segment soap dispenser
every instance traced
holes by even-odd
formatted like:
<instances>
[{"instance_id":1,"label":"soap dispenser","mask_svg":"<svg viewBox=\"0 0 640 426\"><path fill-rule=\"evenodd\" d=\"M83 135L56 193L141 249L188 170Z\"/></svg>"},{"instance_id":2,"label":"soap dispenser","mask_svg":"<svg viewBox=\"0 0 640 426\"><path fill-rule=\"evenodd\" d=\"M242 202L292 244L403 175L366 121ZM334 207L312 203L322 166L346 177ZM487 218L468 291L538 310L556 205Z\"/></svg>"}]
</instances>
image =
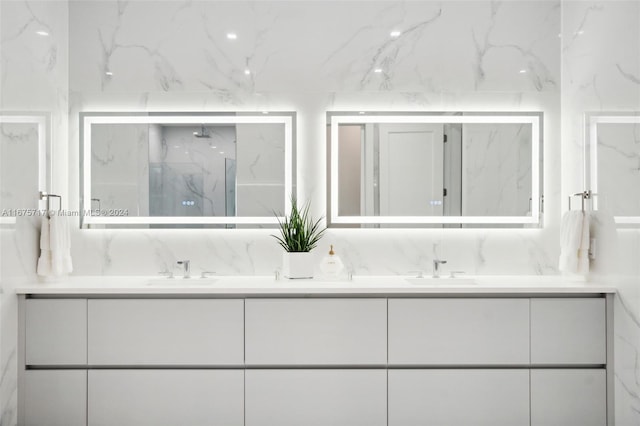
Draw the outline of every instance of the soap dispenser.
<instances>
[{"instance_id":1,"label":"soap dispenser","mask_svg":"<svg viewBox=\"0 0 640 426\"><path fill-rule=\"evenodd\" d=\"M320 269L324 276L328 278L338 278L343 269L343 263L339 256L335 254L333 249L333 245L331 245L328 255L324 257L320 266Z\"/></svg>"}]
</instances>

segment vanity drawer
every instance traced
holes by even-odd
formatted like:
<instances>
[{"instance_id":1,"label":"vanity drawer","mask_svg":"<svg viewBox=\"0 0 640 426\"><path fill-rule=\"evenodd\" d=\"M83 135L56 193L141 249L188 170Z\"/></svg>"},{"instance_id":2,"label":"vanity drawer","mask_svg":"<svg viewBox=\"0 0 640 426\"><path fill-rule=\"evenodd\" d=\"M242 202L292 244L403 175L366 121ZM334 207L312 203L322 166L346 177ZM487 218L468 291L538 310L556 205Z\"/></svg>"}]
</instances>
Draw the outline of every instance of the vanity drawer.
<instances>
[{"instance_id":1,"label":"vanity drawer","mask_svg":"<svg viewBox=\"0 0 640 426\"><path fill-rule=\"evenodd\" d=\"M98 300L89 300L88 311L88 359L90 365L168 365L222 366L243 364L243 300L185 299L170 300L158 299L139 300L135 299Z\"/></svg>"},{"instance_id":2,"label":"vanity drawer","mask_svg":"<svg viewBox=\"0 0 640 426\"><path fill-rule=\"evenodd\" d=\"M87 370L63 370L58 369L54 370L28 370L24 372L24 416L17 424L32 426L85 426L87 411L86 407L87 395Z\"/></svg>"},{"instance_id":3,"label":"vanity drawer","mask_svg":"<svg viewBox=\"0 0 640 426\"><path fill-rule=\"evenodd\" d=\"M389 365L498 365L529 364L529 299L465 299L389 299Z\"/></svg>"},{"instance_id":4,"label":"vanity drawer","mask_svg":"<svg viewBox=\"0 0 640 426\"><path fill-rule=\"evenodd\" d=\"M266 369L251 369L246 371L246 409L245 426L387 426L387 372L383 369L374 370L370 369Z\"/></svg>"},{"instance_id":5,"label":"vanity drawer","mask_svg":"<svg viewBox=\"0 0 640 426\"><path fill-rule=\"evenodd\" d=\"M569 425L592 426L607 426L607 400L606 369L536 369L531 371L531 426L564 426Z\"/></svg>"},{"instance_id":6,"label":"vanity drawer","mask_svg":"<svg viewBox=\"0 0 640 426\"><path fill-rule=\"evenodd\" d=\"M25 359L26 365L83 365L87 363L87 299L25 299Z\"/></svg>"},{"instance_id":7,"label":"vanity drawer","mask_svg":"<svg viewBox=\"0 0 640 426\"><path fill-rule=\"evenodd\" d=\"M385 299L246 299L246 365L386 365L387 304Z\"/></svg>"},{"instance_id":8,"label":"vanity drawer","mask_svg":"<svg viewBox=\"0 0 640 426\"><path fill-rule=\"evenodd\" d=\"M184 369L180 370L128 369L126 370L90 370L88 374L88 424L92 426L106 425L129 426L195 425L244 426L244 371L238 369L212 370Z\"/></svg>"},{"instance_id":9,"label":"vanity drawer","mask_svg":"<svg viewBox=\"0 0 640 426\"><path fill-rule=\"evenodd\" d=\"M604 298L542 298L531 300L531 364L606 364L606 306Z\"/></svg>"},{"instance_id":10,"label":"vanity drawer","mask_svg":"<svg viewBox=\"0 0 640 426\"><path fill-rule=\"evenodd\" d=\"M388 396L389 426L412 426L435 425L466 426L529 426L529 371L525 369L396 369L388 371Z\"/></svg>"}]
</instances>

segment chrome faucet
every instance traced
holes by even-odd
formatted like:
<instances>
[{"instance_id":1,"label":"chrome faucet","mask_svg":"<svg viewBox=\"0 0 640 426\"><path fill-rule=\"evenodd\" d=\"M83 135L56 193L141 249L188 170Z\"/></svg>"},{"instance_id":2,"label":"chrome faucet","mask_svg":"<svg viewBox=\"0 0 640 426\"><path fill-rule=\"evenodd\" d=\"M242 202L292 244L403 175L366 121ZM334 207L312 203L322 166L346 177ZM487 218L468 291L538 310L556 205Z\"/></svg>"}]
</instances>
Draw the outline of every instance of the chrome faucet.
<instances>
[{"instance_id":1,"label":"chrome faucet","mask_svg":"<svg viewBox=\"0 0 640 426\"><path fill-rule=\"evenodd\" d=\"M435 278L439 278L439 265L441 264L445 264L448 262L445 260L434 259L433 262L433 272L432 277Z\"/></svg>"},{"instance_id":2,"label":"chrome faucet","mask_svg":"<svg viewBox=\"0 0 640 426\"><path fill-rule=\"evenodd\" d=\"M182 261L177 261L177 264L183 266L183 278L190 278L190 261L188 260L180 260Z\"/></svg>"}]
</instances>

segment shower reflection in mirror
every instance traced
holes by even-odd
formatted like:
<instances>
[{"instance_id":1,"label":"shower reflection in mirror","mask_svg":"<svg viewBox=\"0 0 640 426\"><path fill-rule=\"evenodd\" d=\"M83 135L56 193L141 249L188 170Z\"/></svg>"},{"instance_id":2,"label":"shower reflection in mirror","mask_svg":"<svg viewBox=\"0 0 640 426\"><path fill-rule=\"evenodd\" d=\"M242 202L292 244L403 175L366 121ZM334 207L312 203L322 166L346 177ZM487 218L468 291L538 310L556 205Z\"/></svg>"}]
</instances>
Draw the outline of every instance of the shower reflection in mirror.
<instances>
[{"instance_id":1,"label":"shower reflection in mirror","mask_svg":"<svg viewBox=\"0 0 640 426\"><path fill-rule=\"evenodd\" d=\"M292 115L214 115L200 116L196 114L182 116L138 115L115 117L102 123L97 116L89 115L83 117L91 119L90 134L84 133L90 139L90 151L85 154L85 198L93 202L87 206L91 209L91 216L85 215L85 223L144 225L168 227L234 227L238 225L251 225L268 224L275 221L274 212L284 212L292 185Z\"/></svg>"}]
</instances>

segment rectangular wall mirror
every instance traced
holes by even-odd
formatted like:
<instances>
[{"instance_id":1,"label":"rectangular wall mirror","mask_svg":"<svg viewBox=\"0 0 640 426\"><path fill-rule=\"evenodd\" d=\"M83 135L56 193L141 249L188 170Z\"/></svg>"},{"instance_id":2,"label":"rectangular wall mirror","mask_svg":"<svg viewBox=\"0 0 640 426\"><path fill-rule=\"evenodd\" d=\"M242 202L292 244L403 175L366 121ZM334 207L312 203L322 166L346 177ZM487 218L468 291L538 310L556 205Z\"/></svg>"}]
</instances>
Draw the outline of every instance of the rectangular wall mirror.
<instances>
[{"instance_id":1,"label":"rectangular wall mirror","mask_svg":"<svg viewBox=\"0 0 640 426\"><path fill-rule=\"evenodd\" d=\"M45 113L36 114L30 113L9 113L1 112L0 117L0 224L6 225L15 223L17 216L33 216L41 214L46 204L40 201L39 195L41 191L46 193L49 180L50 167L48 167L49 149L49 115Z\"/></svg>"},{"instance_id":2,"label":"rectangular wall mirror","mask_svg":"<svg viewBox=\"0 0 640 426\"><path fill-rule=\"evenodd\" d=\"M640 113L593 113L587 114L588 139L589 175L590 188L596 195L592 201L594 209L598 209L598 204L605 206L614 216L616 223L625 226L636 226L640 224Z\"/></svg>"},{"instance_id":3,"label":"rectangular wall mirror","mask_svg":"<svg viewBox=\"0 0 640 426\"><path fill-rule=\"evenodd\" d=\"M281 215L290 208L290 197L295 187L295 113L263 112L203 113L86 113L80 115L82 141L81 194L82 228L110 227L247 228L276 226L276 214Z\"/></svg>"},{"instance_id":4,"label":"rectangular wall mirror","mask_svg":"<svg viewBox=\"0 0 640 426\"><path fill-rule=\"evenodd\" d=\"M540 225L542 152L542 113L463 112L423 113L357 112L329 112L327 116L328 136L328 224L333 227L531 227Z\"/></svg>"}]
</instances>

